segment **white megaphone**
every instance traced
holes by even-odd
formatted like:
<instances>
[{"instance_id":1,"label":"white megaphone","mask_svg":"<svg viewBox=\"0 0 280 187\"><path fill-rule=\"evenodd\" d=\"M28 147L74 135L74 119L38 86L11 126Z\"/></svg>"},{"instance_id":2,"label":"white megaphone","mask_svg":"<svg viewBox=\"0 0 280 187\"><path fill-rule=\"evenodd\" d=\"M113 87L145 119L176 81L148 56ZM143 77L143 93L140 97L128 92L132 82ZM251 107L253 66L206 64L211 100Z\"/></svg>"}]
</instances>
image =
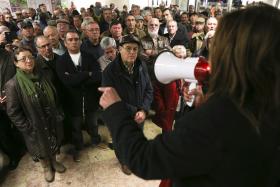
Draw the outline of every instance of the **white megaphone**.
<instances>
[{"instance_id":1,"label":"white megaphone","mask_svg":"<svg viewBox=\"0 0 280 187\"><path fill-rule=\"evenodd\" d=\"M175 80L182 79L186 81L191 83L189 87L189 90L196 88L196 83L201 83L208 80L209 79L210 71L210 67L207 61L203 58L199 57L182 59L175 56L172 52L168 51L163 51L165 52L160 53L157 58L154 65L154 69L155 75L158 81L164 84L167 84ZM194 98L194 96L192 102L186 103L190 106L192 106Z\"/></svg>"}]
</instances>

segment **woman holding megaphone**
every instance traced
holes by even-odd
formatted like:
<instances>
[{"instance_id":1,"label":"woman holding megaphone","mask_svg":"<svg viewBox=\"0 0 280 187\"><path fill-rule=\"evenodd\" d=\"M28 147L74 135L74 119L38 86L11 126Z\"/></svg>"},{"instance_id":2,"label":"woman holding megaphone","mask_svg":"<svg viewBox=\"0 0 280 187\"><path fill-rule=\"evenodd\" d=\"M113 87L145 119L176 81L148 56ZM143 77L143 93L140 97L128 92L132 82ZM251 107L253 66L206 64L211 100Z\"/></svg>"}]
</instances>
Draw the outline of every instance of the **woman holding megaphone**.
<instances>
[{"instance_id":1,"label":"woman holding megaphone","mask_svg":"<svg viewBox=\"0 0 280 187\"><path fill-rule=\"evenodd\" d=\"M279 134L280 116L280 55L279 51L280 43L280 36L276 34L280 32L280 10L264 4L260 4L230 13L221 18L211 46L210 58L211 64L211 75L206 100L199 108L185 114L180 120L175 123L176 128L172 131L156 137L152 140L147 140L127 110L114 88L110 87L99 88L103 93L100 100L101 106L105 109L104 118L111 132L115 148L125 158L124 162L136 175L145 179L160 179L171 178L173 187L270 187L279 186L280 152Z\"/></svg>"}]
</instances>

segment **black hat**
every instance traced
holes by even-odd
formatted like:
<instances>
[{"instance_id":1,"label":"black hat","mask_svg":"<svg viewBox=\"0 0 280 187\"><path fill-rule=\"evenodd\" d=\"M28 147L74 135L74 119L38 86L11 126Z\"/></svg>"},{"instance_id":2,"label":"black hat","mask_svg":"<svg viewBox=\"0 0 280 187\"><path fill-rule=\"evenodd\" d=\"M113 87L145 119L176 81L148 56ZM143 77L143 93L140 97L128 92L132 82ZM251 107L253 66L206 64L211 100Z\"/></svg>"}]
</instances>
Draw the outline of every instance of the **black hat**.
<instances>
[{"instance_id":1,"label":"black hat","mask_svg":"<svg viewBox=\"0 0 280 187\"><path fill-rule=\"evenodd\" d=\"M140 45L140 41L137 37L132 34L128 34L130 35L126 35L121 38L119 44L121 46L127 43L137 43L135 44Z\"/></svg>"},{"instance_id":2,"label":"black hat","mask_svg":"<svg viewBox=\"0 0 280 187\"><path fill-rule=\"evenodd\" d=\"M27 28L33 28L32 22L29 20L25 20L21 22L21 27L22 29Z\"/></svg>"}]
</instances>

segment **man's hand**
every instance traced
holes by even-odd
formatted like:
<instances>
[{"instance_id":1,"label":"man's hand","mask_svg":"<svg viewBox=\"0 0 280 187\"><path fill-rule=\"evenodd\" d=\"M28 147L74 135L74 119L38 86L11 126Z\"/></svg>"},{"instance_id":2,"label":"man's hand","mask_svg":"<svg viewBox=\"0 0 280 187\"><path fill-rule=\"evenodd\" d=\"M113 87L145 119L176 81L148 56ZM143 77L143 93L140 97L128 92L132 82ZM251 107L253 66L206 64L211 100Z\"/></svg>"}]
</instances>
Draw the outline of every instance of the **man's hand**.
<instances>
[{"instance_id":1,"label":"man's hand","mask_svg":"<svg viewBox=\"0 0 280 187\"><path fill-rule=\"evenodd\" d=\"M103 93L100 99L99 103L102 107L104 109L108 108L108 107L117 102L121 101L121 99L118 94L116 90L112 87L99 87L98 90L102 92L103 92Z\"/></svg>"},{"instance_id":2,"label":"man's hand","mask_svg":"<svg viewBox=\"0 0 280 187\"><path fill-rule=\"evenodd\" d=\"M139 124L143 123L146 118L146 114L145 111L141 110L137 112L134 117L135 122Z\"/></svg>"}]
</instances>

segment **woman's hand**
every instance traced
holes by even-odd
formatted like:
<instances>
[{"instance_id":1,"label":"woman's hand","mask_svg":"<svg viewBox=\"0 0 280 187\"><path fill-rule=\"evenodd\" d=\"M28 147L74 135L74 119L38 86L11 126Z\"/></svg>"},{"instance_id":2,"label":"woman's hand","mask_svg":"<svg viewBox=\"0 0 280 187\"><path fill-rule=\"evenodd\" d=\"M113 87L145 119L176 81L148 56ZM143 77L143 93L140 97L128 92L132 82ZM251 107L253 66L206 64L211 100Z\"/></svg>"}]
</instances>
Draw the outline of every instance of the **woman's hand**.
<instances>
[{"instance_id":1,"label":"woman's hand","mask_svg":"<svg viewBox=\"0 0 280 187\"><path fill-rule=\"evenodd\" d=\"M189 90L188 86L184 86L183 89L183 96L185 101L187 102L191 102L193 98L193 96L195 96L194 105L196 107L198 107L204 102L205 98L204 94L203 93L202 88L199 84L196 88L189 91Z\"/></svg>"},{"instance_id":2,"label":"woman's hand","mask_svg":"<svg viewBox=\"0 0 280 187\"><path fill-rule=\"evenodd\" d=\"M102 92L103 92L103 93L100 99L99 103L102 107L104 109L108 108L108 107L117 102L121 101L121 99L118 94L116 90L112 87L99 87L98 90Z\"/></svg>"}]
</instances>

